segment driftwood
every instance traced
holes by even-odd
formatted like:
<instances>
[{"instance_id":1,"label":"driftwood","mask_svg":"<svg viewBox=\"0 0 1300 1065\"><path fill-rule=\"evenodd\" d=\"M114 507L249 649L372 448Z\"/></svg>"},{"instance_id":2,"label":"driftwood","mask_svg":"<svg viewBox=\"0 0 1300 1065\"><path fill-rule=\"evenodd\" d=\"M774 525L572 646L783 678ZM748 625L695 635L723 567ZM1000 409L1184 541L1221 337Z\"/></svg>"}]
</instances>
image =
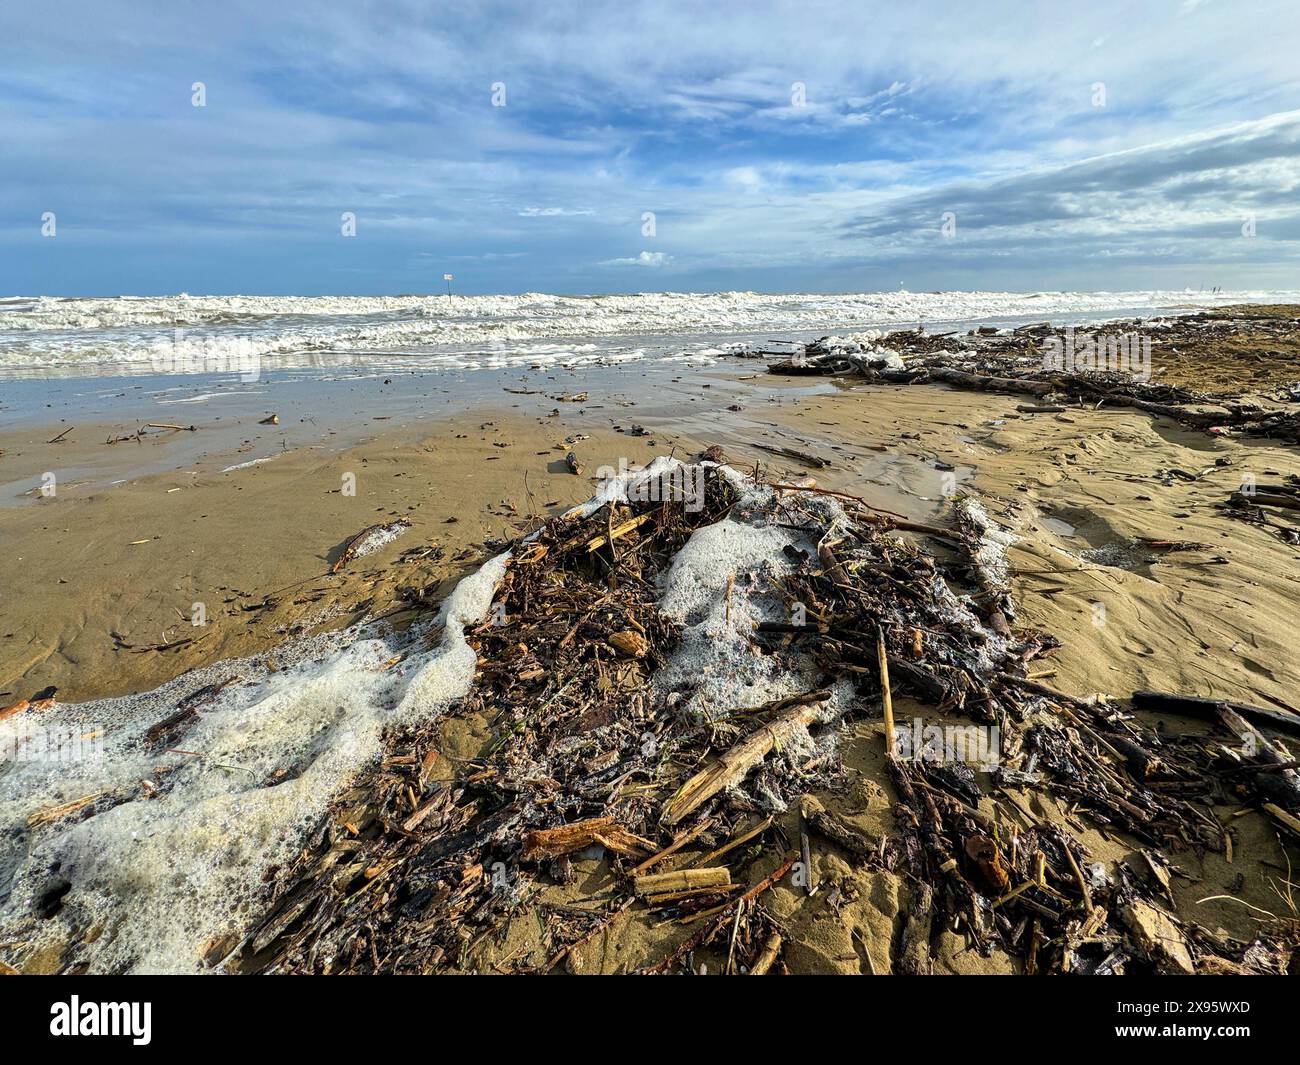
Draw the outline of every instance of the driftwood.
<instances>
[{"instance_id":1,"label":"driftwood","mask_svg":"<svg viewBox=\"0 0 1300 1065\"><path fill-rule=\"evenodd\" d=\"M930 941L934 911L934 891L928 883L922 882L916 885L905 923L899 956L894 968L901 975L930 975Z\"/></svg>"},{"instance_id":2,"label":"driftwood","mask_svg":"<svg viewBox=\"0 0 1300 1065\"><path fill-rule=\"evenodd\" d=\"M639 895L652 895L708 889L721 889L730 887L731 883L730 872L725 866L677 870L660 873L640 875L633 878L634 891Z\"/></svg>"},{"instance_id":3,"label":"driftwood","mask_svg":"<svg viewBox=\"0 0 1300 1065\"><path fill-rule=\"evenodd\" d=\"M791 459L816 469L821 469L831 466L829 462L809 453L786 447L771 446L759 443L752 443L751 446L757 449Z\"/></svg>"},{"instance_id":4,"label":"driftwood","mask_svg":"<svg viewBox=\"0 0 1300 1065\"><path fill-rule=\"evenodd\" d=\"M834 843L858 861L864 863L871 862L878 858L882 849L879 842L870 838L849 823L828 811L813 796L803 796L803 812L810 828L818 834Z\"/></svg>"},{"instance_id":5,"label":"driftwood","mask_svg":"<svg viewBox=\"0 0 1300 1065\"><path fill-rule=\"evenodd\" d=\"M1286 828L1300 840L1300 819L1272 803L1263 803L1262 808L1272 816L1275 820Z\"/></svg>"},{"instance_id":6,"label":"driftwood","mask_svg":"<svg viewBox=\"0 0 1300 1065\"><path fill-rule=\"evenodd\" d=\"M535 860L558 857L598 844L620 854L631 856L645 854L654 848L652 844L628 831L609 817L597 817L548 829L533 830L526 835L521 856L524 860Z\"/></svg>"},{"instance_id":7,"label":"driftwood","mask_svg":"<svg viewBox=\"0 0 1300 1065\"><path fill-rule=\"evenodd\" d=\"M1267 767L1271 767L1276 771L1256 773L1255 783L1260 792L1296 811L1300 811L1300 773L1293 769L1281 768L1291 761L1289 753L1267 738L1236 712L1226 707L1220 707L1219 712L1221 720L1242 742L1251 753L1250 757Z\"/></svg>"},{"instance_id":8,"label":"driftwood","mask_svg":"<svg viewBox=\"0 0 1300 1065\"><path fill-rule=\"evenodd\" d=\"M738 783L775 747L787 743L795 733L817 719L820 707L815 704L799 705L787 711L775 720L760 727L724 754L713 764L688 780L667 803L661 817L663 823L670 826L677 823L719 792Z\"/></svg>"},{"instance_id":9,"label":"driftwood","mask_svg":"<svg viewBox=\"0 0 1300 1065\"><path fill-rule=\"evenodd\" d=\"M895 728L887 651L883 633L878 627L877 632L877 650L884 721L884 739L886 756L892 760L895 756Z\"/></svg>"},{"instance_id":10,"label":"driftwood","mask_svg":"<svg viewBox=\"0 0 1300 1065\"><path fill-rule=\"evenodd\" d=\"M748 975L767 975L779 956L782 944L782 938L779 932L772 932L765 942L761 953L750 970Z\"/></svg>"},{"instance_id":11,"label":"driftwood","mask_svg":"<svg viewBox=\"0 0 1300 1065\"><path fill-rule=\"evenodd\" d=\"M587 552L593 552L611 544L615 541L626 536L654 518L656 512L647 512L613 526L606 532L591 538L586 545Z\"/></svg>"},{"instance_id":12,"label":"driftwood","mask_svg":"<svg viewBox=\"0 0 1300 1065\"><path fill-rule=\"evenodd\" d=\"M926 371L929 379L961 388L984 391L995 391L1042 396L1056 390L1054 382L1039 382L1020 379L976 374L955 369L933 368Z\"/></svg>"},{"instance_id":13,"label":"driftwood","mask_svg":"<svg viewBox=\"0 0 1300 1065\"><path fill-rule=\"evenodd\" d=\"M1204 720L1219 721L1219 709L1226 708L1246 718L1300 735L1300 714L1234 701L1142 690L1132 693L1133 708L1146 711L1196 717Z\"/></svg>"}]
</instances>

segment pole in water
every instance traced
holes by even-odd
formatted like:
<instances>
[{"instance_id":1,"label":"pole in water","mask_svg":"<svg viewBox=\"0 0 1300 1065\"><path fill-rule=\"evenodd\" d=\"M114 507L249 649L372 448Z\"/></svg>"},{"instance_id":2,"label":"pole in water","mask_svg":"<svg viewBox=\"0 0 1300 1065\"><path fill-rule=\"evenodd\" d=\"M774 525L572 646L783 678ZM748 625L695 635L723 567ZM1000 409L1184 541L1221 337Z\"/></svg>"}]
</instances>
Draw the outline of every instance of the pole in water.
<instances>
[{"instance_id":1,"label":"pole in water","mask_svg":"<svg viewBox=\"0 0 1300 1065\"><path fill-rule=\"evenodd\" d=\"M447 286L447 296L450 304L451 298L451 284L454 275L450 273L443 273L443 279Z\"/></svg>"}]
</instances>

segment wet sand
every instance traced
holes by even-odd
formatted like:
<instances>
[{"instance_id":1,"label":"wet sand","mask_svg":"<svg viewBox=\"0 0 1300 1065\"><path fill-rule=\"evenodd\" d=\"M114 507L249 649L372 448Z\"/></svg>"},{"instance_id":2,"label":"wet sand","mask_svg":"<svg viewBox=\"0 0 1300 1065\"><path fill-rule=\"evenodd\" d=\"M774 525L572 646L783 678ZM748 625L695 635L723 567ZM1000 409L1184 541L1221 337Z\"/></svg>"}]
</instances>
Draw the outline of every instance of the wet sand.
<instances>
[{"instance_id":1,"label":"wet sand","mask_svg":"<svg viewBox=\"0 0 1300 1065\"><path fill-rule=\"evenodd\" d=\"M391 432L349 447L301 447L257 461L236 452L104 487L73 485L0 511L7 549L0 560L0 586L6 590L0 645L0 700L13 701L54 685L60 700L77 702L150 689L195 666L269 650L290 636L390 614L406 605L405 593L418 589L435 602L453 580L483 560L485 541L513 539L537 515L548 515L591 496L591 482L569 472L563 460L571 449L593 473L600 463L629 450L621 435L594 427L579 441L554 420L544 426L511 414L481 412L412 431ZM412 527L382 549L329 572L349 540L365 528L401 519ZM43 449L42 432L1 438L0 473ZM67 463L91 461L70 448L59 456ZM175 437L142 446L165 450Z\"/></svg>"}]
</instances>

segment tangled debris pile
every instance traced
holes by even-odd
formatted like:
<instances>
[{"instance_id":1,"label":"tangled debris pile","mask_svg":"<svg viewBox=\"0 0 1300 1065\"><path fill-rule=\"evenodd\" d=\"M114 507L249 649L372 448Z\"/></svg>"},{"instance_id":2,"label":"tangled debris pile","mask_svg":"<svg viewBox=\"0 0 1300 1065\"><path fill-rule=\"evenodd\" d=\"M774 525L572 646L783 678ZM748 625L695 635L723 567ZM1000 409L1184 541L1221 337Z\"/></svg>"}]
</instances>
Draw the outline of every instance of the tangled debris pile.
<instances>
[{"instance_id":1,"label":"tangled debris pile","mask_svg":"<svg viewBox=\"0 0 1300 1065\"><path fill-rule=\"evenodd\" d=\"M1300 442L1300 414L1290 408L1300 394L1295 367L1300 354L1300 307L1230 308L1171 318L1109 322L1092 333L1074 327L1056 328L1047 323L1011 328L981 327L965 333L929 333L920 328L882 334L877 331L818 339L768 368L771 374L855 376L871 382L903 384L941 383L956 388L1026 394L1048 404L1071 401L1132 407L1205 431L1237 431ZM1242 381L1249 382L1257 398L1243 398ZM772 351L750 351L748 357L772 356Z\"/></svg>"},{"instance_id":2,"label":"tangled debris pile","mask_svg":"<svg viewBox=\"0 0 1300 1065\"><path fill-rule=\"evenodd\" d=\"M1286 520L1287 516L1300 510L1300 478L1290 475L1280 482L1259 484L1252 481L1244 484L1220 505L1230 515L1244 521L1272 529L1287 544L1300 544L1300 527L1292 520Z\"/></svg>"},{"instance_id":3,"label":"tangled debris pile","mask_svg":"<svg viewBox=\"0 0 1300 1065\"><path fill-rule=\"evenodd\" d=\"M787 880L809 891L811 839L827 840L859 866L901 876L912 891L906 926L886 952L899 972L929 972L932 937L953 930L984 956L1002 950L1029 972L1284 972L1297 931L1279 924L1249 943L1222 940L1170 913L1168 850L1231 846L1206 804L1228 792L1293 820L1300 811L1287 749L1226 707L1211 710L1243 743L1237 750L1211 737L1166 737L1108 701L1068 698L1027 677L1027 663L1057 646L1050 636L1014 630L1004 554L1008 534L972 500L961 501L948 528L896 521L853 497L807 485L761 484L713 461L689 466L663 459L514 545L485 622L465 632L479 659L471 691L451 712L389 733L382 764L357 779L299 858L276 878L275 901L231 964L243 971L416 973L476 968L490 944L500 972L582 968L581 947L642 906L678 931L668 951L642 971L778 972L790 934L764 900ZM883 717L896 832L872 837L809 794L835 785L844 723ZM893 723L893 698L909 697L952 719L982 722L993 741L974 763L904 739L912 730ZM1011 794L1038 790L1069 804L1068 823L1139 840L1144 867L1105 869L1066 826L1041 820ZM596 853L608 858L604 883L581 899L556 901L552 887L575 884L575 858ZM439 749L449 715L491 737L470 757L450 758ZM797 845L781 817L798 810ZM934 552L904 531L931 536Z\"/></svg>"}]
</instances>

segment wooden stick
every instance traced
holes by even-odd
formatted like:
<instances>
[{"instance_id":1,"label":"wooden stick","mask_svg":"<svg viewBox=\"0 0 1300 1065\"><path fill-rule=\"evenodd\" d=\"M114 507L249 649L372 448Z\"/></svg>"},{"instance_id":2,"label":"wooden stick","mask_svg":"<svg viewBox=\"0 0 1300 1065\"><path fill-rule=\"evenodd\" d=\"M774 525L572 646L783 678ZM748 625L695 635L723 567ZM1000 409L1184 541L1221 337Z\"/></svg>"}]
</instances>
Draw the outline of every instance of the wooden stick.
<instances>
[{"instance_id":1,"label":"wooden stick","mask_svg":"<svg viewBox=\"0 0 1300 1065\"><path fill-rule=\"evenodd\" d=\"M724 866L706 868L678 870L655 874L648 874L632 878L636 895L650 895L706 888L725 888L731 885L730 871Z\"/></svg>"},{"instance_id":2,"label":"wooden stick","mask_svg":"<svg viewBox=\"0 0 1300 1065\"><path fill-rule=\"evenodd\" d=\"M677 837L666 847L650 857L631 870L631 875L639 876L695 839L713 824L715 818L705 818L690 829L682 833Z\"/></svg>"},{"instance_id":3,"label":"wooden stick","mask_svg":"<svg viewBox=\"0 0 1300 1065\"><path fill-rule=\"evenodd\" d=\"M916 885L907 913L899 955L894 970L902 975L930 975L930 943L934 911L934 890L924 881Z\"/></svg>"},{"instance_id":4,"label":"wooden stick","mask_svg":"<svg viewBox=\"0 0 1300 1065\"><path fill-rule=\"evenodd\" d=\"M778 957L782 944L782 936L774 931L767 939L761 952L748 975L767 975Z\"/></svg>"},{"instance_id":5,"label":"wooden stick","mask_svg":"<svg viewBox=\"0 0 1300 1065\"><path fill-rule=\"evenodd\" d=\"M753 442L749 446L780 456L788 458L817 469L823 469L830 465L829 462L817 456L786 447L776 447Z\"/></svg>"},{"instance_id":6,"label":"wooden stick","mask_svg":"<svg viewBox=\"0 0 1300 1065\"><path fill-rule=\"evenodd\" d=\"M811 857L811 848L808 830L808 823L802 802L799 813L799 826L801 857L803 866L805 895L811 896L814 892L813 875Z\"/></svg>"},{"instance_id":7,"label":"wooden stick","mask_svg":"<svg viewBox=\"0 0 1300 1065\"><path fill-rule=\"evenodd\" d=\"M712 896L729 894L743 889L743 885L734 883L729 885L718 887L703 887L687 889L656 894L645 899L647 906L656 909L667 908L682 900L696 898L706 895Z\"/></svg>"},{"instance_id":8,"label":"wooden stick","mask_svg":"<svg viewBox=\"0 0 1300 1065\"><path fill-rule=\"evenodd\" d=\"M1064 841L1060 841L1060 845L1065 854L1072 873L1080 890L1083 900L1085 911L1091 913L1093 908L1092 897L1087 881L1071 849Z\"/></svg>"},{"instance_id":9,"label":"wooden stick","mask_svg":"<svg viewBox=\"0 0 1300 1065\"><path fill-rule=\"evenodd\" d=\"M1213 721L1218 719L1218 710L1224 706L1242 716L1300 735L1300 714L1233 701L1141 690L1132 693L1133 706L1137 709L1190 716Z\"/></svg>"},{"instance_id":10,"label":"wooden stick","mask_svg":"<svg viewBox=\"0 0 1300 1065\"><path fill-rule=\"evenodd\" d=\"M691 863L692 866L704 866L745 843L764 832L774 824L775 816L769 816L753 828L699 859Z\"/></svg>"},{"instance_id":11,"label":"wooden stick","mask_svg":"<svg viewBox=\"0 0 1300 1065\"><path fill-rule=\"evenodd\" d=\"M806 795L802 797L802 814L813 831L834 843L861 862L869 862L877 857L879 849L878 842L872 840L858 829L825 810L821 803L814 796Z\"/></svg>"},{"instance_id":12,"label":"wooden stick","mask_svg":"<svg viewBox=\"0 0 1300 1065\"><path fill-rule=\"evenodd\" d=\"M895 757L895 729L887 653L882 629L877 627L877 646L885 727L885 747L887 758L892 761Z\"/></svg>"},{"instance_id":13,"label":"wooden stick","mask_svg":"<svg viewBox=\"0 0 1300 1065\"><path fill-rule=\"evenodd\" d=\"M607 544L612 544L616 540L626 535L654 517L658 513L654 511L649 511L612 527L606 533L600 534L590 539L586 545L586 550L590 553L599 549ZM612 519L612 511L610 513Z\"/></svg>"},{"instance_id":14,"label":"wooden stick","mask_svg":"<svg viewBox=\"0 0 1300 1065\"><path fill-rule=\"evenodd\" d=\"M1280 766L1291 759L1288 753L1264 736L1240 715L1225 706L1219 709L1219 716L1228 729L1236 735L1248 749L1253 750L1253 759L1265 766ZM1293 770L1280 770L1270 775L1265 787L1265 792L1277 795L1285 794L1287 805L1300 811L1300 774Z\"/></svg>"},{"instance_id":15,"label":"wooden stick","mask_svg":"<svg viewBox=\"0 0 1300 1065\"><path fill-rule=\"evenodd\" d=\"M1300 819L1289 813L1273 803L1264 803L1262 808L1298 837L1300 837Z\"/></svg>"},{"instance_id":16,"label":"wooden stick","mask_svg":"<svg viewBox=\"0 0 1300 1065\"><path fill-rule=\"evenodd\" d=\"M578 940L561 948L550 958L542 971L547 973L572 952L584 945L609 926L619 916L630 907L635 900L629 897L620 904L602 921L597 924Z\"/></svg>"}]
</instances>

